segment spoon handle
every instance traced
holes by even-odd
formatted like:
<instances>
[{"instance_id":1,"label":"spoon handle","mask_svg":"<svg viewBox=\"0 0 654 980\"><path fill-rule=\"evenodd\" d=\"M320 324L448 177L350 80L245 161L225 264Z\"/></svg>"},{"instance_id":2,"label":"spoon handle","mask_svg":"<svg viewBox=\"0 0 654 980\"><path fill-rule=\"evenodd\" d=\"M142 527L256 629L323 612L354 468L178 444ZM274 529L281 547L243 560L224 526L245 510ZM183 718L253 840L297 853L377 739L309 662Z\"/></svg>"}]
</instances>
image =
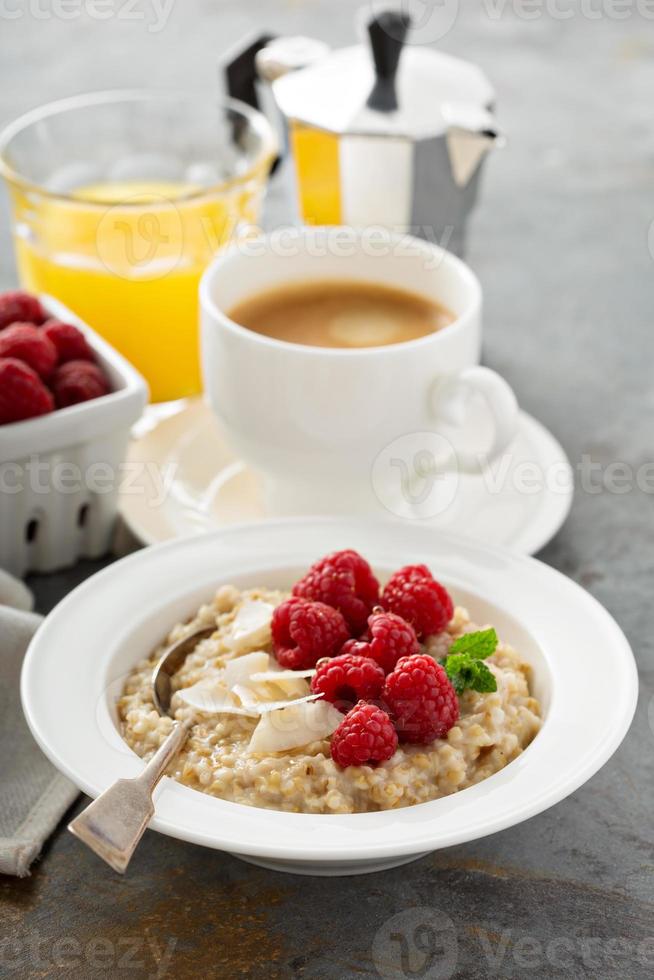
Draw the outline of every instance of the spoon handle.
<instances>
[{"instance_id":1,"label":"spoon handle","mask_svg":"<svg viewBox=\"0 0 654 980\"><path fill-rule=\"evenodd\" d=\"M182 747L189 733L190 722L178 722L139 776L132 779L120 779L105 791L68 825L68 829L116 871L124 873L154 811L152 793L169 764Z\"/></svg>"},{"instance_id":2,"label":"spoon handle","mask_svg":"<svg viewBox=\"0 0 654 980\"><path fill-rule=\"evenodd\" d=\"M148 763L143 771L134 781L141 784L144 790L151 795L170 763L181 749L190 731L191 723L187 721L177 723Z\"/></svg>"}]
</instances>

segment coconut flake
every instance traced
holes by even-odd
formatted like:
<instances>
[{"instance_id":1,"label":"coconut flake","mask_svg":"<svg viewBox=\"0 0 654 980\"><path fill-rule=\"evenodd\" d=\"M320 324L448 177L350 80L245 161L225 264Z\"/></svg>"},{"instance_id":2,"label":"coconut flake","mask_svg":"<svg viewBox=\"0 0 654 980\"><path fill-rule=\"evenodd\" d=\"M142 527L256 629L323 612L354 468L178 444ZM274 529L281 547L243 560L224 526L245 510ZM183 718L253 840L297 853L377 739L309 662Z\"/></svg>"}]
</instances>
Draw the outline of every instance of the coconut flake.
<instances>
[{"instance_id":1,"label":"coconut flake","mask_svg":"<svg viewBox=\"0 0 654 980\"><path fill-rule=\"evenodd\" d=\"M193 685L177 692L185 703L205 713L221 713L245 715L255 717L284 708L303 704L319 699L321 694L310 694L308 685L301 672L270 669L270 657L265 651L257 651L231 659L223 670L211 671L211 675Z\"/></svg>"},{"instance_id":2,"label":"coconut flake","mask_svg":"<svg viewBox=\"0 0 654 980\"><path fill-rule=\"evenodd\" d=\"M269 664L269 655L261 650L250 654L246 654L229 661L224 670L224 682L227 688L232 689L238 684L247 684L251 679L253 673L266 671Z\"/></svg>"},{"instance_id":3,"label":"coconut flake","mask_svg":"<svg viewBox=\"0 0 654 980\"><path fill-rule=\"evenodd\" d=\"M236 685L232 692L239 700L242 705L254 714L262 715L281 708L295 705L315 700L322 697L322 694L310 694L294 699L284 698L280 700L274 696L266 700L261 697L258 692L251 687L246 685Z\"/></svg>"},{"instance_id":4,"label":"coconut flake","mask_svg":"<svg viewBox=\"0 0 654 980\"><path fill-rule=\"evenodd\" d=\"M280 667L275 668L271 666L271 670L251 675L250 681L256 684L266 684L269 688L274 687L281 695L285 695L289 699L296 699L310 693L310 689L307 679L315 674L315 669L302 671L287 670Z\"/></svg>"},{"instance_id":5,"label":"coconut flake","mask_svg":"<svg viewBox=\"0 0 654 980\"><path fill-rule=\"evenodd\" d=\"M303 697L291 700L286 699L277 701L263 702L252 708L262 715L279 710L315 701L322 698L322 694L310 694Z\"/></svg>"},{"instance_id":6,"label":"coconut flake","mask_svg":"<svg viewBox=\"0 0 654 980\"><path fill-rule=\"evenodd\" d=\"M248 600L243 601L232 622L230 634L226 641L229 646L236 652L264 645L270 641L271 635L271 623L274 606L270 603L259 600Z\"/></svg>"},{"instance_id":7,"label":"coconut flake","mask_svg":"<svg viewBox=\"0 0 654 980\"><path fill-rule=\"evenodd\" d=\"M232 692L227 689L222 680L213 679L209 681L204 680L186 688L180 689L177 693L181 700L190 706L205 713L214 714L220 713L246 715L256 717L258 712L240 704Z\"/></svg>"},{"instance_id":8,"label":"coconut flake","mask_svg":"<svg viewBox=\"0 0 654 980\"><path fill-rule=\"evenodd\" d=\"M258 706L261 704L278 700L278 698L274 692L265 685L236 684L232 689L232 693L237 697L242 705L246 707L252 707L258 711Z\"/></svg>"},{"instance_id":9,"label":"coconut flake","mask_svg":"<svg viewBox=\"0 0 654 980\"><path fill-rule=\"evenodd\" d=\"M256 700L256 693L246 685L235 685L234 690L229 690L222 681L215 680L211 682L201 681L187 688L181 689L177 692L183 701L198 710L208 713L220 713L244 715L254 717L284 708L316 700L323 696L319 694L311 694L295 700Z\"/></svg>"},{"instance_id":10,"label":"coconut flake","mask_svg":"<svg viewBox=\"0 0 654 980\"><path fill-rule=\"evenodd\" d=\"M255 682L262 682L273 681L276 683L280 681L289 680L300 678L309 678L315 675L317 669L297 670L293 670L280 668L276 670L272 669L262 672L252 674L250 679Z\"/></svg>"},{"instance_id":11,"label":"coconut flake","mask_svg":"<svg viewBox=\"0 0 654 980\"><path fill-rule=\"evenodd\" d=\"M343 721L343 715L332 704L323 700L317 701L315 695L266 712L261 718L250 740L249 751L260 754L284 751L324 739L333 733Z\"/></svg>"}]
</instances>

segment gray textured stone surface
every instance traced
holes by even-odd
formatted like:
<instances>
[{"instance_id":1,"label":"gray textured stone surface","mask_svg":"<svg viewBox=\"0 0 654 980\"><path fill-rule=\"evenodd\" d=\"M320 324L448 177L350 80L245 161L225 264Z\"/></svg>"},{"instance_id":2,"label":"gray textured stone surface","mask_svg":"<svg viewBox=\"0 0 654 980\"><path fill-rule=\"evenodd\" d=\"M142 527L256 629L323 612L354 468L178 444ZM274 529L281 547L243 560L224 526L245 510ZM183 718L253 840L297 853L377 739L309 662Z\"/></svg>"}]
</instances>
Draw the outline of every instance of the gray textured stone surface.
<instances>
[{"instance_id":1,"label":"gray textured stone surface","mask_svg":"<svg viewBox=\"0 0 654 980\"><path fill-rule=\"evenodd\" d=\"M176 936L176 949L159 965L181 976L375 977L387 960L371 957L394 928L410 939L422 913L397 927L387 921L398 911L428 906L450 917L442 953L418 977L647 977L653 973L652 869L653 733L647 716L652 694L652 575L654 563L654 497L636 486L619 494L600 484L617 460L637 470L652 459L653 265L647 238L654 212L654 143L651 96L654 85L654 24L631 7L604 1L562 20L546 12L554 7L465 3L440 48L480 62L496 84L502 122L511 136L508 148L489 162L482 201L471 228L469 260L480 276L486 293L486 361L508 377L525 408L554 430L576 466L586 457L600 465L590 492L579 487L568 524L540 556L590 590L616 616L632 643L641 669L642 691L637 716L627 740L607 766L571 798L516 829L432 856L401 869L358 879L298 879L254 869L234 859L148 833L126 879L115 878L61 830L28 881L0 880L0 935L16 937L17 947L0 947L0 974L24 976L154 976L168 936ZM245 32L265 27L317 34L339 45L350 41L352 4L335 0L217 2L177 0L164 30L153 34L144 20L38 20L30 14L10 22L0 15L0 122L46 99L83 90L124 85L213 85L216 56ZM43 611L95 567L85 565L68 574L34 581ZM0 224L0 286L14 277L5 216ZM405 977L421 963L407 960Z\"/></svg>"}]
</instances>

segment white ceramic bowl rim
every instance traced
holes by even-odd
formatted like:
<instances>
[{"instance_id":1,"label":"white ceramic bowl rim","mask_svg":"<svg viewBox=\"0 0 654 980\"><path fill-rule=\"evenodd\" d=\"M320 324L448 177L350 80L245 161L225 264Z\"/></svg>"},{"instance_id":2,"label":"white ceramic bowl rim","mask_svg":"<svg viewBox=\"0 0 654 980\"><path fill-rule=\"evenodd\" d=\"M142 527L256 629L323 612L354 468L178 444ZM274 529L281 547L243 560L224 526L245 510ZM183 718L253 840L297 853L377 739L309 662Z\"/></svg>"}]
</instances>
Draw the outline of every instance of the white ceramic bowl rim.
<instances>
[{"instance_id":1,"label":"white ceramic bowl rim","mask_svg":"<svg viewBox=\"0 0 654 980\"><path fill-rule=\"evenodd\" d=\"M141 551L111 566L77 588L50 615L36 635L25 658L21 687L24 710L34 737L51 761L85 791L94 797L119 777L137 775L143 764L122 741L107 709L106 680L120 650L134 664L180 616L191 614L198 599L232 578L260 585L278 568L299 569L334 548L355 547L379 567L389 569L408 562L426 561L455 592L462 589L478 597L479 603L508 613L532 639L546 663L551 692L544 727L525 753L503 770L479 784L444 799L391 811L348 815L295 814L244 806L220 800L165 779L158 793L153 829L199 844L261 858L323 862L368 860L420 853L482 837L525 820L564 798L591 777L609 758L623 739L635 711L638 677L629 644L611 616L578 585L538 561L415 524L326 518L309 518L237 526L200 537L181 539Z\"/></svg>"}]
</instances>

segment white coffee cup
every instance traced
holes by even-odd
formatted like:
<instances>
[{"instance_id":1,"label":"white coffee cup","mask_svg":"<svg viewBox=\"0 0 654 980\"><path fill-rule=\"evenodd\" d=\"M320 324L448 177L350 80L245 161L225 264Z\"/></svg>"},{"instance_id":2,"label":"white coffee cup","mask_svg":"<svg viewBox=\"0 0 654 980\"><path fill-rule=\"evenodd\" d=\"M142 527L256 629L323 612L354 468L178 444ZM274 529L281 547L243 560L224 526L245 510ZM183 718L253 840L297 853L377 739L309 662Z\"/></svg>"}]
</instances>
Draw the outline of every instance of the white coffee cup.
<instances>
[{"instance_id":1,"label":"white coffee cup","mask_svg":"<svg viewBox=\"0 0 654 980\"><path fill-rule=\"evenodd\" d=\"M502 452L516 433L519 409L510 386L495 372L479 365L481 342L481 285L464 262L434 244L379 229L361 231L340 227L302 227L242 241L220 254L207 269L201 281L202 359L205 390L233 451L264 477L269 508L278 513L369 511L377 500L372 475L375 461L392 442L410 434L447 432L448 458L439 460L439 465L473 473ZM384 347L335 349L293 344L258 334L234 322L228 314L240 301L271 289L324 280L373 282L434 298L457 315L453 324L416 340ZM485 445L457 444L456 423L470 394L483 404L484 427L492 432Z\"/></svg>"}]
</instances>

